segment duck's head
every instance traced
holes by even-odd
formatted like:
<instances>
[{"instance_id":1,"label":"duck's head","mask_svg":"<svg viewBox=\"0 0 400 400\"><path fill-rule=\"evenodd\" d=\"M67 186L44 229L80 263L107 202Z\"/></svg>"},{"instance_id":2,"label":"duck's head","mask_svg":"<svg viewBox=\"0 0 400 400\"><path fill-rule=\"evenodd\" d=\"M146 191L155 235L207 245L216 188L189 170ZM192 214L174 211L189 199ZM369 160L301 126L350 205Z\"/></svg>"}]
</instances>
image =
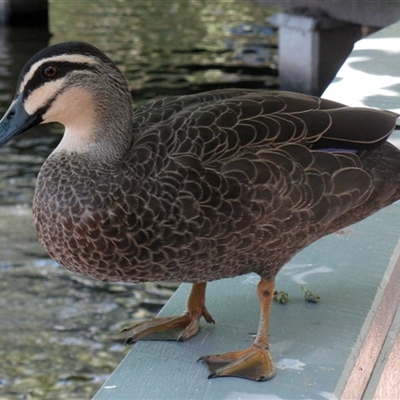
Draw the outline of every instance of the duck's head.
<instances>
[{"instance_id":1,"label":"duck's head","mask_svg":"<svg viewBox=\"0 0 400 400\"><path fill-rule=\"evenodd\" d=\"M53 45L39 52L28 61L21 72L14 100L0 122L0 147L13 138L40 123L59 122L65 126L65 134L57 150L81 152L107 145L103 141L112 141L118 148L118 137L130 134L130 124L132 113L132 101L125 78L112 61L98 49L88 43L70 42ZM121 143L127 140L121 137Z\"/></svg>"}]
</instances>

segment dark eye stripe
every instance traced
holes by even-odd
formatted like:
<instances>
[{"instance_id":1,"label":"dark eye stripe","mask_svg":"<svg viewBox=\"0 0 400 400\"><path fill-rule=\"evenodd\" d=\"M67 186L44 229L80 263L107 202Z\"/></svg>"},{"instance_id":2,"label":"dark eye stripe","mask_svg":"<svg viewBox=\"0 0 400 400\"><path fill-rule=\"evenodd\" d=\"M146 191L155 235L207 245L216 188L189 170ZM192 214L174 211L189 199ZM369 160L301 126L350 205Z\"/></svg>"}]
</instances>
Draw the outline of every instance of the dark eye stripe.
<instances>
[{"instance_id":1,"label":"dark eye stripe","mask_svg":"<svg viewBox=\"0 0 400 400\"><path fill-rule=\"evenodd\" d=\"M53 62L55 61L51 61L41 64L40 67L34 73L31 78L26 84L23 90L23 97L27 98L32 91L37 89L50 80L43 76L43 71L50 66L57 68L57 74L54 79L54 80L62 78L66 76L73 71L77 71L88 70L93 71L94 67L87 64L81 63L65 62L61 61Z\"/></svg>"}]
</instances>

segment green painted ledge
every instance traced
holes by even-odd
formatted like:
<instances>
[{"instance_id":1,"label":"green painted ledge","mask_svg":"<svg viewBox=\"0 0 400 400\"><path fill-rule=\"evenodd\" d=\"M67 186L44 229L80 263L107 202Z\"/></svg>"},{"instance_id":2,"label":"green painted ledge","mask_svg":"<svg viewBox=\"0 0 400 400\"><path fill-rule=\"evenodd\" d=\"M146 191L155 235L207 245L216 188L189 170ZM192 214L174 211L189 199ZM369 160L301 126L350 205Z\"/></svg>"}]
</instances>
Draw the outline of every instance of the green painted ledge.
<instances>
[{"instance_id":1,"label":"green painted ledge","mask_svg":"<svg viewBox=\"0 0 400 400\"><path fill-rule=\"evenodd\" d=\"M244 348L251 343L258 324L259 312L255 289L259 278L254 274L209 283L207 293L207 306L216 321L215 325L203 324L200 334L185 343L167 342L138 342L92 400L167 399L249 399L254 400L271 399L371 399L382 382L381 376L399 338L400 318L397 312L400 301L400 203L392 205L360 223L320 240L297 255L277 276L277 289L289 292L289 303L284 305L275 304L272 310L270 340L272 353L278 369L276 377L271 381L260 383L234 378L207 379L207 367L195 361L203 355ZM400 23L391 26L359 42L324 97L350 104L400 110ZM164 316L183 312L190 285L183 284L159 314ZM321 303L315 304L304 301L301 285L321 294Z\"/></svg>"}]
</instances>

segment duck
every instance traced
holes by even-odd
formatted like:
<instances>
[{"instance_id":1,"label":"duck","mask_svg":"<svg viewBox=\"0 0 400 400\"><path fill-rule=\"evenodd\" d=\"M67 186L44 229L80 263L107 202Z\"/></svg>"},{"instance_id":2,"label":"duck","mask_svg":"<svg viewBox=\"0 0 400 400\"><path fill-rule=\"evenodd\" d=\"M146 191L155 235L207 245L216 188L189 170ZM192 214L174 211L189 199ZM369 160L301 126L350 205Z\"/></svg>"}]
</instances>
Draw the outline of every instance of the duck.
<instances>
[{"instance_id":1,"label":"duck","mask_svg":"<svg viewBox=\"0 0 400 400\"><path fill-rule=\"evenodd\" d=\"M108 282L135 282L176 281L192 283L192 287L183 314L139 322L124 330L129 345L153 333L178 330L177 341L186 341L198 333L202 317L208 323L215 323L206 306L206 286L211 281L255 272L260 278L256 292L260 307L259 327L251 347L220 354L206 355L199 359L209 368L209 378L233 376L258 381L270 380L276 372L269 344L269 320L277 273L297 253L318 239L363 219L400 198L400 151L386 140L396 127L397 113L344 105L330 100L292 92L237 89L226 89L160 99L135 110L127 81L112 60L96 47L82 42L56 43L40 51L27 61L20 74L14 99L0 122L0 147L36 125L57 122L64 126L65 131L58 145L44 162L38 176L33 203L33 215L38 239L52 258L70 271Z\"/></svg>"}]
</instances>

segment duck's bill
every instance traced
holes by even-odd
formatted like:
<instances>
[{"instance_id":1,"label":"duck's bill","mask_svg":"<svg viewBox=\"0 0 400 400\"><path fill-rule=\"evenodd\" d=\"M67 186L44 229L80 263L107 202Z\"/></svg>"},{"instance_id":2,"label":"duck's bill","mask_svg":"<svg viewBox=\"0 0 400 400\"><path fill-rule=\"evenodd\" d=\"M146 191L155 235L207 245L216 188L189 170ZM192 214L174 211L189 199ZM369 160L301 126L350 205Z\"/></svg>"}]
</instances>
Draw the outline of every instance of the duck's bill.
<instances>
[{"instance_id":1,"label":"duck's bill","mask_svg":"<svg viewBox=\"0 0 400 400\"><path fill-rule=\"evenodd\" d=\"M12 103L7 111L3 117L0 121L0 147L4 146L10 140L26 131L32 127L43 121L40 115L29 115L25 110L22 101L18 96Z\"/></svg>"}]
</instances>

